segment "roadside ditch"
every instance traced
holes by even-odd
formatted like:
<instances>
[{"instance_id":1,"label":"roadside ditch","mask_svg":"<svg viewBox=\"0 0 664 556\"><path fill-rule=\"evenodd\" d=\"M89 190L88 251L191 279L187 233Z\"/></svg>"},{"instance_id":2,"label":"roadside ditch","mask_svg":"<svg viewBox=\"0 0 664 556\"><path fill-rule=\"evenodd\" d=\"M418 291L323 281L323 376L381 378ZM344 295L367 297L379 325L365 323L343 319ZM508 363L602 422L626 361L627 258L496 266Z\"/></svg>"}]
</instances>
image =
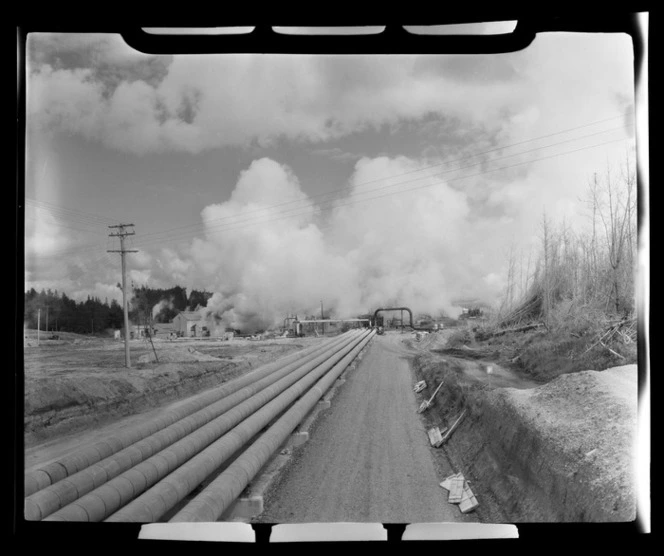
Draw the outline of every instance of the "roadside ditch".
<instances>
[{"instance_id":1,"label":"roadside ditch","mask_svg":"<svg viewBox=\"0 0 664 556\"><path fill-rule=\"evenodd\" d=\"M130 415L134 415L198 393L206 389L215 387L250 370L253 366L247 362L233 362L217 360L191 363L170 363L134 369L118 369L106 374L81 372L67 376L40 377L26 381L24 399L24 439L26 448L42 441L104 425Z\"/></svg>"},{"instance_id":2,"label":"roadside ditch","mask_svg":"<svg viewBox=\"0 0 664 556\"><path fill-rule=\"evenodd\" d=\"M544 385L522 384L518 387L490 384L490 380L482 380L482 372L490 379L491 364L422 352L413 359L413 381L426 380L427 387L418 395L418 402L428 399L442 380L443 386L422 418L426 430L437 425L443 433L465 410L465 416L444 446L431 449L438 469L463 473L479 502L476 512L481 521L497 523L540 522L622 522L635 520L635 481L633 467L634 441L636 434L637 378L636 364L599 371L584 371L562 375Z\"/></svg>"}]
</instances>

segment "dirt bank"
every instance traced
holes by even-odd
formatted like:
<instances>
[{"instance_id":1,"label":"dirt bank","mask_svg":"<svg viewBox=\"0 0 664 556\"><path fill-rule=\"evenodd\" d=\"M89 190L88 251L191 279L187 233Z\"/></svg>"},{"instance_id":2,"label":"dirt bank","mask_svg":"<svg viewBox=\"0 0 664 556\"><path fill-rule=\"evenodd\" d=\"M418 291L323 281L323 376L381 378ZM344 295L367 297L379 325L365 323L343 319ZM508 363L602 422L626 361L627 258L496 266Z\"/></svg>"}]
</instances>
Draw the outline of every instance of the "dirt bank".
<instances>
[{"instance_id":1,"label":"dirt bank","mask_svg":"<svg viewBox=\"0 0 664 556\"><path fill-rule=\"evenodd\" d=\"M263 364L310 345L306 340L253 341L239 340L224 342L197 340L175 341L155 341L155 348L141 341L134 342L131 348L132 368L124 368L124 347L122 343L112 340L88 337L73 337L63 341L41 342L39 346L27 345L24 354L24 416L25 446L30 447L43 441L110 423L126 416L139 413L219 385ZM155 363L155 350L160 364Z\"/></svg>"},{"instance_id":2,"label":"dirt bank","mask_svg":"<svg viewBox=\"0 0 664 556\"><path fill-rule=\"evenodd\" d=\"M562 375L543 385L527 384L515 377L514 387L493 384L485 366L486 381L468 369L478 363L421 351L414 359L414 378L426 380L429 387L420 395L424 400L441 381L445 383L430 409L423 416L426 426L448 426L465 410L465 416L447 444L436 452L470 480L480 502L478 514L483 522L514 522L581 521L600 522L632 521L635 517L635 494L633 460L637 412L637 369L635 364L599 371L584 371Z\"/></svg>"}]
</instances>

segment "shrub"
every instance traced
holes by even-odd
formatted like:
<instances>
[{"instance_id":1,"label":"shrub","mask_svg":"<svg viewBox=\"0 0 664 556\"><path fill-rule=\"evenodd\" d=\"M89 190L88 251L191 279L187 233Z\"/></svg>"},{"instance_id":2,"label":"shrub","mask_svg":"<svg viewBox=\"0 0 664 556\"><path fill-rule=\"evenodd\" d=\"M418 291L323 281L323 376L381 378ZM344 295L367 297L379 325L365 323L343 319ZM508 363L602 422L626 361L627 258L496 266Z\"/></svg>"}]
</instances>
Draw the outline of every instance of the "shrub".
<instances>
[{"instance_id":1,"label":"shrub","mask_svg":"<svg viewBox=\"0 0 664 556\"><path fill-rule=\"evenodd\" d=\"M467 345L471 343L473 338L471 332L467 328L463 328L454 332L449 338L447 344L448 347L456 347L460 345Z\"/></svg>"}]
</instances>

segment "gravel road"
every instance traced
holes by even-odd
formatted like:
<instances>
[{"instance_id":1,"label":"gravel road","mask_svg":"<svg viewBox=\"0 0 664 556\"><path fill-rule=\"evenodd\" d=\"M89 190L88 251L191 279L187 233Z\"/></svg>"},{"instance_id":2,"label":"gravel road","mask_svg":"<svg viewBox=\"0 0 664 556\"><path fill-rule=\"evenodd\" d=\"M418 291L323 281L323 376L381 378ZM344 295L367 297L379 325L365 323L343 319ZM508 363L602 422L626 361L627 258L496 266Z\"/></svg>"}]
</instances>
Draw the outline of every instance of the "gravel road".
<instances>
[{"instance_id":1,"label":"gravel road","mask_svg":"<svg viewBox=\"0 0 664 556\"><path fill-rule=\"evenodd\" d=\"M426 431L416 411L419 404L412 390L413 380L401 334L375 336L357 369L351 372L333 399L331 408L322 412L308 442L296 452L294 460L266 501L262 520L269 522L326 522L335 521L396 523L476 520L473 516L461 514L457 506L447 502L447 492L438 485L441 480L436 474Z\"/></svg>"}]
</instances>

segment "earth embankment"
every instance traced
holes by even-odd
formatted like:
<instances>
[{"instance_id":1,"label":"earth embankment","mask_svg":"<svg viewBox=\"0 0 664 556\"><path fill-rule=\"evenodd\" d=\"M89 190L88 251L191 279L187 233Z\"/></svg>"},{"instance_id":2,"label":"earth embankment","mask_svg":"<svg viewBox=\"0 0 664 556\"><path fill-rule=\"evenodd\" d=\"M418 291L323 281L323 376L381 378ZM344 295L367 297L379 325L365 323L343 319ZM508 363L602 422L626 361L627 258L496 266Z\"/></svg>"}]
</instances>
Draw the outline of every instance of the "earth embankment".
<instances>
[{"instance_id":1,"label":"earth embankment","mask_svg":"<svg viewBox=\"0 0 664 556\"><path fill-rule=\"evenodd\" d=\"M629 365L598 371L591 370L565 374L545 384L514 387L497 387L490 384L490 374L486 373L487 381L480 380L476 374L466 372L466 367L478 364L432 354L422 354L415 358L416 375L431 384L444 381L445 385L425 418L429 424L447 426L465 410L465 417L443 450L455 467L474 483L481 501L482 520L497 522L553 521L578 522L621 522L634 520L636 511L634 458L637 421L637 366Z\"/></svg>"}]
</instances>

